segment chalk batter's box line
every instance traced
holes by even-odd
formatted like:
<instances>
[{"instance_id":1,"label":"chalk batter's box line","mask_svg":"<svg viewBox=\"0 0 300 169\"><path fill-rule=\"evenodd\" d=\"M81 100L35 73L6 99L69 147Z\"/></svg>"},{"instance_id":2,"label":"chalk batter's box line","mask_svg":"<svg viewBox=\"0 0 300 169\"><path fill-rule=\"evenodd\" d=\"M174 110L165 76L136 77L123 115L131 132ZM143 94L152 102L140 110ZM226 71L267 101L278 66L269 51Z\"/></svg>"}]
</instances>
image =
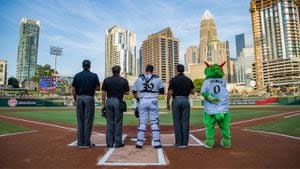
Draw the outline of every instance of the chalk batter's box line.
<instances>
[{"instance_id":1,"label":"chalk batter's box line","mask_svg":"<svg viewBox=\"0 0 300 169\"><path fill-rule=\"evenodd\" d=\"M77 146L77 140L76 140L71 143L66 146L68 146L72 147ZM108 145L104 144L95 144L95 146L100 147L105 147ZM127 136L127 134L123 134L122 139L123 143L124 142ZM95 135L101 136L105 136L105 134L99 133L101 134L97 134Z\"/></svg>"},{"instance_id":2,"label":"chalk batter's box line","mask_svg":"<svg viewBox=\"0 0 300 169\"><path fill-rule=\"evenodd\" d=\"M111 166L160 166L167 165L167 164L164 153L162 149L157 149L158 162L156 163L127 163L125 162L121 163L117 162L117 163L106 162L113 153L115 149L116 148L110 148L102 158L101 158L97 164L97 165L104 166L104 165Z\"/></svg>"},{"instance_id":3,"label":"chalk batter's box line","mask_svg":"<svg viewBox=\"0 0 300 169\"><path fill-rule=\"evenodd\" d=\"M196 144L188 144L188 146L196 147L199 146L204 146L203 142L199 139L197 138L192 134L188 135L196 142L198 143ZM175 145L173 144L164 144L162 143L163 146L170 146L171 147ZM171 134L169 135L173 135L175 134Z\"/></svg>"}]
</instances>

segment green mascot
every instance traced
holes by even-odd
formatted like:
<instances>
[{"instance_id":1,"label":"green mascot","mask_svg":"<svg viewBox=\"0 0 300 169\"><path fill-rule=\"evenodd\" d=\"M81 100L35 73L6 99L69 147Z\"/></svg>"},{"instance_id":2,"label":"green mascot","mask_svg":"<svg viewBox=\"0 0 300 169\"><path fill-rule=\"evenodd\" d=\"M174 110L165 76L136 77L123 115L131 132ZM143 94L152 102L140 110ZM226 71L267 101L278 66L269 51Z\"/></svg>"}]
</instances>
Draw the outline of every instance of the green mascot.
<instances>
[{"instance_id":1,"label":"green mascot","mask_svg":"<svg viewBox=\"0 0 300 169\"><path fill-rule=\"evenodd\" d=\"M220 65L216 64L211 65L206 62L204 62L206 65L205 72L206 78L202 85L201 92L202 96L205 98L204 103L204 111L203 116L204 124L206 128L206 139L204 142L206 148L212 149L215 144L215 125L216 123L219 127L222 135L222 139L220 144L225 148L231 148L230 120L229 105L229 94L226 88L226 82L223 78L224 74L222 68L225 64L225 62Z\"/></svg>"}]
</instances>

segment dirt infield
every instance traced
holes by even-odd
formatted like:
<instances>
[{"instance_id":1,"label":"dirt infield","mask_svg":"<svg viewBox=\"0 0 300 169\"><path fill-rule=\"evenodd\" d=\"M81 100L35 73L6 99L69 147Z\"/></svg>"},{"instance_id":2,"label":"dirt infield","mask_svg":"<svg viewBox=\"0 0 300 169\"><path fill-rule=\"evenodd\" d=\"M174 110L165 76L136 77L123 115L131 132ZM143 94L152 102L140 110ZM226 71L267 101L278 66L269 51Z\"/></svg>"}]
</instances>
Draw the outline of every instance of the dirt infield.
<instances>
[{"instance_id":1,"label":"dirt infield","mask_svg":"<svg viewBox=\"0 0 300 169\"><path fill-rule=\"evenodd\" d=\"M300 163L299 159L300 151L300 141L295 139L266 134L243 131L246 127L270 121L277 120L284 117L287 113L281 115L258 119L232 125L232 137L233 147L230 149L222 149L218 143L214 150L209 150L202 147L190 147L187 149L177 149L170 147L164 147L163 150L169 162L167 166L149 166L131 167L134 168L170 168L174 169L195 168L300 168ZM16 119L8 119L1 115L0 120L22 125L38 132L0 137L0 168L132 168L129 166L121 166L117 167L109 166L97 166L98 161L108 150L107 148L99 147L84 150L66 146L68 144L73 141L77 132L71 129L75 126L67 126L63 128L41 124L33 123L29 121L20 121ZM126 141L126 145L135 145L130 139L136 138L136 127L132 126L125 126L124 133L128 134ZM161 126L162 133L172 133L172 126ZM203 141L204 137L204 131L199 131L192 134L197 138ZM96 127L93 131L102 133L105 131L105 127ZM151 136L148 131L146 144L150 144L149 140Z\"/></svg>"}]
</instances>

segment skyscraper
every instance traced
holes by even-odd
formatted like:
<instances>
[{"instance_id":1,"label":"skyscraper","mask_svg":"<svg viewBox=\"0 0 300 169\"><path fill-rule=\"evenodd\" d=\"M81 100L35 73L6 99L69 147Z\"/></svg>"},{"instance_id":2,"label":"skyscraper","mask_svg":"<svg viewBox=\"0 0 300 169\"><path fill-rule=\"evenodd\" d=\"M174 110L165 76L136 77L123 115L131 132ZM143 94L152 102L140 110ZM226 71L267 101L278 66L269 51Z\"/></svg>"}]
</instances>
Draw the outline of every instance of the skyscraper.
<instances>
[{"instance_id":1,"label":"skyscraper","mask_svg":"<svg viewBox=\"0 0 300 169\"><path fill-rule=\"evenodd\" d=\"M117 26L116 25L111 28L107 30L106 29L105 46L105 77L111 76L112 75L111 68L115 65L119 65L121 68L121 75L125 76L126 75L131 75L136 76L137 72L136 46L136 34L125 29Z\"/></svg>"},{"instance_id":2,"label":"skyscraper","mask_svg":"<svg viewBox=\"0 0 300 169\"><path fill-rule=\"evenodd\" d=\"M254 56L253 41L251 36L248 32L247 34L243 33L235 36L236 52L237 60L236 58L235 64L236 82L239 83L244 83L249 85L249 84L252 79L252 65L254 62L255 61Z\"/></svg>"},{"instance_id":3,"label":"skyscraper","mask_svg":"<svg viewBox=\"0 0 300 169\"><path fill-rule=\"evenodd\" d=\"M0 85L6 85L7 83L7 61L5 60L0 60Z\"/></svg>"},{"instance_id":4,"label":"skyscraper","mask_svg":"<svg viewBox=\"0 0 300 169\"><path fill-rule=\"evenodd\" d=\"M299 12L300 4L300 0L251 0L250 5L250 10L252 22L252 27L254 44L255 62L253 71L256 82L256 87L261 90L267 87L273 87L288 86L300 84L300 70L299 66L300 62L300 17Z\"/></svg>"},{"instance_id":5,"label":"skyscraper","mask_svg":"<svg viewBox=\"0 0 300 169\"><path fill-rule=\"evenodd\" d=\"M142 51L142 69L144 70L147 64L152 64L154 67L154 73L158 75L162 78L163 82L167 83L174 75L175 77L175 69L178 64L179 60L179 44L178 39L174 37L172 30L168 27L156 33L149 35L147 39L143 41L141 49Z\"/></svg>"},{"instance_id":6,"label":"skyscraper","mask_svg":"<svg viewBox=\"0 0 300 169\"><path fill-rule=\"evenodd\" d=\"M200 26L200 41L199 45L200 55L200 62L206 61L212 64L216 63L220 64L226 61L226 65L223 69L225 74L225 79L229 82L233 82L233 75L231 75L230 66L230 58L229 43L228 41L222 42L219 41L217 37L217 31L216 26L213 15L211 14L209 10L206 10L203 15L201 19Z\"/></svg>"},{"instance_id":7,"label":"skyscraper","mask_svg":"<svg viewBox=\"0 0 300 169\"><path fill-rule=\"evenodd\" d=\"M35 69L37 62L38 51L39 37L40 21L38 20L34 20L26 18L22 18L21 21L20 25L19 40L18 48L17 67L17 72L16 77L19 81L21 84L25 79L29 79L33 77L35 73Z\"/></svg>"},{"instance_id":8,"label":"skyscraper","mask_svg":"<svg viewBox=\"0 0 300 169\"><path fill-rule=\"evenodd\" d=\"M201 61L206 61L207 59L206 54L207 56L207 45L210 41L215 40L217 40L217 33L216 26L213 15L211 13L209 10L205 10L205 11L201 19L200 26L200 41L199 45L200 53L200 57Z\"/></svg>"},{"instance_id":9,"label":"skyscraper","mask_svg":"<svg viewBox=\"0 0 300 169\"><path fill-rule=\"evenodd\" d=\"M186 49L185 58L185 64L188 71L188 65L198 63L200 63L199 52L199 48L196 46L190 46Z\"/></svg>"},{"instance_id":10,"label":"skyscraper","mask_svg":"<svg viewBox=\"0 0 300 169\"><path fill-rule=\"evenodd\" d=\"M137 61L137 66L138 64L137 68L138 66L137 70L137 73L138 75L143 73L144 70L142 70L142 52L140 48L139 53L139 55Z\"/></svg>"}]
</instances>

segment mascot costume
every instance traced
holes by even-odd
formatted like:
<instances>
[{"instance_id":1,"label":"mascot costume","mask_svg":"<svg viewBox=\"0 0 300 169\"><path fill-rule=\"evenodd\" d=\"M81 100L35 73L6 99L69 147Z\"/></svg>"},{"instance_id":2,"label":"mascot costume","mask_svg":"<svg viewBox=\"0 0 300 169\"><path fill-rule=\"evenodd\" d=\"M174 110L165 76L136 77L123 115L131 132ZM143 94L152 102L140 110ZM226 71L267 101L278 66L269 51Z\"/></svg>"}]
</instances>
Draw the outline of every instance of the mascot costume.
<instances>
[{"instance_id":1,"label":"mascot costume","mask_svg":"<svg viewBox=\"0 0 300 169\"><path fill-rule=\"evenodd\" d=\"M225 62L220 65L216 64L211 65L205 62L206 66L205 72L206 78L202 85L201 92L202 96L205 98L204 103L204 111L203 116L204 124L206 128L206 139L204 142L206 148L212 149L215 144L215 125L216 123L219 127L222 135L222 139L220 143L224 148L231 148L230 120L230 113L228 112L229 106L229 94L226 88L226 82L223 78L224 74L222 68L225 64Z\"/></svg>"}]
</instances>

